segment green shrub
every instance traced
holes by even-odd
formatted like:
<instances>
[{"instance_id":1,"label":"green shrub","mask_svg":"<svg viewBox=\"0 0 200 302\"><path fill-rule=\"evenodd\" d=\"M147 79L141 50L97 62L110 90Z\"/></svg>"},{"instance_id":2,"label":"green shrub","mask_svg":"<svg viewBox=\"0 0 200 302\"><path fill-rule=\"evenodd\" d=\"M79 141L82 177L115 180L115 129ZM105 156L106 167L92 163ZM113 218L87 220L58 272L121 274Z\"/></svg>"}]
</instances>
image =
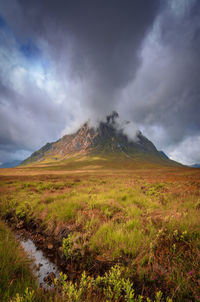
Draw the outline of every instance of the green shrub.
<instances>
[{"instance_id":1,"label":"green shrub","mask_svg":"<svg viewBox=\"0 0 200 302\"><path fill-rule=\"evenodd\" d=\"M16 209L15 213L18 219L23 219L26 215L26 209L24 205L23 204L19 206L16 208Z\"/></svg>"},{"instance_id":2,"label":"green shrub","mask_svg":"<svg viewBox=\"0 0 200 302\"><path fill-rule=\"evenodd\" d=\"M69 234L67 238L63 238L62 245L64 256L65 254L66 259L70 259L72 255L72 253L73 243L70 235Z\"/></svg>"},{"instance_id":3,"label":"green shrub","mask_svg":"<svg viewBox=\"0 0 200 302\"><path fill-rule=\"evenodd\" d=\"M19 293L17 293L15 298L9 301L12 302L31 302L33 301L34 291L35 290L29 290L27 287L24 294L25 295L19 295Z\"/></svg>"},{"instance_id":4,"label":"green shrub","mask_svg":"<svg viewBox=\"0 0 200 302\"><path fill-rule=\"evenodd\" d=\"M61 290L64 300L65 301L74 302L85 301L89 301L94 292L97 297L101 297L99 301L114 301L137 302L153 302L150 298L145 299L140 295L136 296L134 290L133 285L128 278L123 278L124 269L117 264L106 273L102 276L94 277L87 276L84 271L79 282L72 283L71 281L67 281L67 276L61 273L58 281L57 277L54 281L55 286L60 293ZM161 302L161 301L172 302L171 298L162 299L163 296L161 290L155 294L155 298L154 302Z\"/></svg>"}]
</instances>

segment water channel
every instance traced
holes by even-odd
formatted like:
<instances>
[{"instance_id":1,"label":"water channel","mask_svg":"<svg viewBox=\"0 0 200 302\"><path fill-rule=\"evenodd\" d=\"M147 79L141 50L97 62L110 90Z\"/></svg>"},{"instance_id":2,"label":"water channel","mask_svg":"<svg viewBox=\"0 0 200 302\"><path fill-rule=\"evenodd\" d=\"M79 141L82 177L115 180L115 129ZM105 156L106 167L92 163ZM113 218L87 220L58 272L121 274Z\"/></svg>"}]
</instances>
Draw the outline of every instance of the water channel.
<instances>
[{"instance_id":1,"label":"water channel","mask_svg":"<svg viewBox=\"0 0 200 302\"><path fill-rule=\"evenodd\" d=\"M20 240L21 245L25 251L30 257L34 261L33 264L33 272L38 279L39 282L39 286L44 288L48 288L52 286L50 281L51 281L52 277L59 277L60 272L56 264L54 263L44 255L43 251L37 248L34 242L29 238L30 239L23 239L25 238L21 239Z\"/></svg>"}]
</instances>

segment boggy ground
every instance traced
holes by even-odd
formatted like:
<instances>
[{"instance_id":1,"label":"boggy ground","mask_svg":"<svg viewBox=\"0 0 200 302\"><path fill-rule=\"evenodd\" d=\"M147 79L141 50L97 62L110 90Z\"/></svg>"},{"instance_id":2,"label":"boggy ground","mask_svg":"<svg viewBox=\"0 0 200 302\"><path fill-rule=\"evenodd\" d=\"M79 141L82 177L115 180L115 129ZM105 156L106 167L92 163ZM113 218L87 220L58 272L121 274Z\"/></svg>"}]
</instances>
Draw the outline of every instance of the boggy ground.
<instances>
[{"instance_id":1,"label":"boggy ground","mask_svg":"<svg viewBox=\"0 0 200 302\"><path fill-rule=\"evenodd\" d=\"M137 165L126 163L125 168L112 165L93 165L86 166L82 165L80 169L75 169L73 165L46 167L37 166L0 170L0 217L17 230L26 230L35 242L57 259L58 263L62 269L73 282L79 280L83 271L92 276L102 275L115 264L119 264L123 271L122 278L128 278L133 285L136 294L141 294L145 297L154 297L156 292L161 291L165 297L169 296L175 301L200 301L200 291L200 170L183 167L169 167L156 164L146 165ZM126 300L123 288L120 295L111 295L110 300L116 301ZM99 301L105 301L110 299L99 292ZM92 301L92 296L84 292L85 300ZM54 296L53 301L60 301ZM71 297L72 301L79 301ZM20 295L23 290L19 289ZM30 283L29 287L34 288Z\"/></svg>"}]
</instances>

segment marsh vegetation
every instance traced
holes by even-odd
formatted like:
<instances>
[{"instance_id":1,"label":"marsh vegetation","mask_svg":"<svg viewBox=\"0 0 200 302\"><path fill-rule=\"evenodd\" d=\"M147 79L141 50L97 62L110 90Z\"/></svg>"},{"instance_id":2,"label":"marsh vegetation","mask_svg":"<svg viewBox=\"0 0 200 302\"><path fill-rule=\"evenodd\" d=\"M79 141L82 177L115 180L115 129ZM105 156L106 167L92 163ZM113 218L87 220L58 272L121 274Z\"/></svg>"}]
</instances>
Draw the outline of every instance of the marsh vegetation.
<instances>
[{"instance_id":1,"label":"marsh vegetation","mask_svg":"<svg viewBox=\"0 0 200 302\"><path fill-rule=\"evenodd\" d=\"M43 167L18 168L10 170L2 170L0 188L1 193L0 208L1 219L0 246L1 259L5 259L0 265L1 282L0 288L3 301L16 298L18 292L20 299L12 301L67 301L122 301L171 301L198 301L200 294L200 228L200 173L198 169L192 169L181 167L164 167L155 164L153 168L144 165L139 167L127 166L119 169L107 166L98 168L94 167L89 169L86 166L78 170L70 168L66 165L66 169ZM41 234L43 248L51 245L51 250L55 257L61 257L58 261L66 275L56 282L56 286L47 293L37 288L36 281L29 268L29 261L5 223L15 230L25 230L31 234L37 243L36 234ZM21 298L32 294L32 298ZM30 291L25 294L26 287Z\"/></svg>"}]
</instances>

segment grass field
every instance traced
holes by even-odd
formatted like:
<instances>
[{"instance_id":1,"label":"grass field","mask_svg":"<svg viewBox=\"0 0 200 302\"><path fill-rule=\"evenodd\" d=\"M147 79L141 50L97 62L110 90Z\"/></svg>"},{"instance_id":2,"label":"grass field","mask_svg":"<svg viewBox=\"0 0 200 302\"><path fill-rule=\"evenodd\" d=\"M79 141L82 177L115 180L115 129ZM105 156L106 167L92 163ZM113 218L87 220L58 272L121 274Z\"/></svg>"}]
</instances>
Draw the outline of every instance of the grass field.
<instances>
[{"instance_id":1,"label":"grass field","mask_svg":"<svg viewBox=\"0 0 200 302\"><path fill-rule=\"evenodd\" d=\"M135 296L140 295L144 296L144 301L148 297L162 301L154 297L157 292L162 291L164 301L167 297L171 297L173 301L200 301L200 170L184 167L162 166L154 161L150 163L137 160L124 159L119 161L96 157L83 159L79 158L52 165L48 163L9 169L0 169L0 211L1 219L10 222L15 226L20 223L28 227L30 220L38 223L40 230L54 238L58 238L60 233L65 229L70 233L68 240L63 240L61 244L67 267L73 262L82 261L81 271L77 272L77 283L81 273L85 270L87 275L98 277L98 270L92 273L92 268L97 262L102 264L99 274L102 275L117 263L120 268L120 273L116 271L112 274L120 275L121 280L129 280L135 291ZM89 285L87 280L88 291L80 291L80 284L74 285L74 294L69 297L69 283L67 289L68 301L81 301L85 296L85 301L140 301L127 296L125 288L126 281L119 281L118 287L110 281L111 277L107 277L98 281L115 294L107 294L97 286L98 280ZM2 256L5 260L0 269L1 279L7 281L1 283L1 292L6 292L5 296L11 298L18 292L22 295L26 287L35 289L35 285L30 280L30 272L25 274L21 269L9 273L10 269L7 262L12 253L12 248L7 244L8 251ZM14 238L6 236L8 229L1 223L0 247L4 245L5 240L12 245ZM15 289L5 290L5 284L11 282L18 275L24 277L18 279ZM58 293L51 301L66 301ZM94 299L94 290L99 298ZM19 261L19 267L24 266Z\"/></svg>"}]
</instances>

